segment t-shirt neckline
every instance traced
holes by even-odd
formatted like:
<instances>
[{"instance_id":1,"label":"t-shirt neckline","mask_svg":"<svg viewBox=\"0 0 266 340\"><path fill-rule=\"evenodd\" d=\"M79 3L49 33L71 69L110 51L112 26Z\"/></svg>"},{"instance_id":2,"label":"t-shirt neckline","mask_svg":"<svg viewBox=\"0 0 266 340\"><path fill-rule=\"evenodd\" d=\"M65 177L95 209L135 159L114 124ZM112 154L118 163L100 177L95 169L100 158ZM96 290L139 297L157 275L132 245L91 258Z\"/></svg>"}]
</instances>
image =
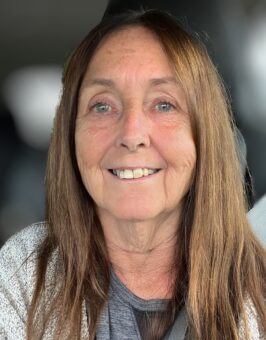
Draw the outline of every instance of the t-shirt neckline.
<instances>
[{"instance_id":1,"label":"t-shirt neckline","mask_svg":"<svg viewBox=\"0 0 266 340\"><path fill-rule=\"evenodd\" d=\"M141 311L163 311L166 309L167 305L170 300L168 299L151 299L147 300L139 297L132 292L124 285L116 274L112 268L111 270L111 278L110 293L115 295L113 296L115 296L119 297L120 301L125 302L123 303L129 304L136 309L140 310Z\"/></svg>"}]
</instances>

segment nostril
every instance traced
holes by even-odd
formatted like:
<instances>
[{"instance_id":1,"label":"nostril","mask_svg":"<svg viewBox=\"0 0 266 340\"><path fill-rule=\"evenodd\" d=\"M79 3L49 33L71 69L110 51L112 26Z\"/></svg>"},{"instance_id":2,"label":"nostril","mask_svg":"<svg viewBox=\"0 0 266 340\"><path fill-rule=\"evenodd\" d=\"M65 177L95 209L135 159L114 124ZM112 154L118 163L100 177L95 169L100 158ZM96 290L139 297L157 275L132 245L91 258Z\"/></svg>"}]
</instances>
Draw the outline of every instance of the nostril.
<instances>
[{"instance_id":1,"label":"nostril","mask_svg":"<svg viewBox=\"0 0 266 340\"><path fill-rule=\"evenodd\" d=\"M150 145L150 141L149 130L144 125L146 124L139 125L139 124L133 128L128 126L122 129L121 130L116 141L116 146L119 147L127 148L130 152L135 152L138 148L149 147Z\"/></svg>"},{"instance_id":2,"label":"nostril","mask_svg":"<svg viewBox=\"0 0 266 340\"><path fill-rule=\"evenodd\" d=\"M146 143L142 141L136 140L123 140L120 145L123 147L126 147L129 151L133 152L137 151L137 149L141 147L141 148L145 147L149 145L149 143Z\"/></svg>"}]
</instances>

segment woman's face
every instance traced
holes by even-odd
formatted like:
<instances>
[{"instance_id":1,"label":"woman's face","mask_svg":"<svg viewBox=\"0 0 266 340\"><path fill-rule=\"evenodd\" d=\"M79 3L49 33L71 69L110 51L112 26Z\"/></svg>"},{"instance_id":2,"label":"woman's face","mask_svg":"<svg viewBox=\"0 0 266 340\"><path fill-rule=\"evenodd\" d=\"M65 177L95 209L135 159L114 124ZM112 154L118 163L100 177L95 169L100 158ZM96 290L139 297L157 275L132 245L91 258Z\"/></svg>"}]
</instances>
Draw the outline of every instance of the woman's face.
<instances>
[{"instance_id":1,"label":"woman's face","mask_svg":"<svg viewBox=\"0 0 266 340\"><path fill-rule=\"evenodd\" d=\"M176 80L175 73L157 38L147 29L140 27L131 27L112 34L104 40L94 55L89 65L82 84L80 92L75 138L78 165L85 187L97 205L99 214L114 220L131 220L138 221L163 218L181 209L182 201L190 186L196 159L196 153L185 95L181 87Z\"/></svg>"}]
</instances>

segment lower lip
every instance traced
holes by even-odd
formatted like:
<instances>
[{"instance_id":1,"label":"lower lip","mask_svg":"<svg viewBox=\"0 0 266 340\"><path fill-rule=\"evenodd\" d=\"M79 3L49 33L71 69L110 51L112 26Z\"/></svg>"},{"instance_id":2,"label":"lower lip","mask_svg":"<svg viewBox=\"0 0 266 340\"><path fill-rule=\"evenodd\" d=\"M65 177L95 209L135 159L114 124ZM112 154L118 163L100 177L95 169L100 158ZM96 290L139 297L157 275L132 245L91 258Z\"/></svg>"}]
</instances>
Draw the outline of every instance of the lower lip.
<instances>
[{"instance_id":1,"label":"lower lip","mask_svg":"<svg viewBox=\"0 0 266 340\"><path fill-rule=\"evenodd\" d=\"M124 179L120 179L118 176L114 175L107 170L108 174L113 178L121 182L128 183L133 183L145 181L148 179L151 179L155 177L161 172L161 170L157 171L157 172L147 176L139 177L141 178Z\"/></svg>"}]
</instances>

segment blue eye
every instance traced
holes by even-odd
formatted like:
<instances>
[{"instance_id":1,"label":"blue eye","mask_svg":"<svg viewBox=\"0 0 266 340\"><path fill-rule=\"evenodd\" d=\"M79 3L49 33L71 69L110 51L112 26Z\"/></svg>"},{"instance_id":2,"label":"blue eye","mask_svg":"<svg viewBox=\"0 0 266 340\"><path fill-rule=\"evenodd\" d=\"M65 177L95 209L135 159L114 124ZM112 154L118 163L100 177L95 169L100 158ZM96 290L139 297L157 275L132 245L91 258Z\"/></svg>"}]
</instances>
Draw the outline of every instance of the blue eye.
<instances>
[{"instance_id":1,"label":"blue eye","mask_svg":"<svg viewBox=\"0 0 266 340\"><path fill-rule=\"evenodd\" d=\"M109 112L111 108L110 109L110 105L107 104L102 102L98 102L100 103L95 103L97 104L93 105L93 109L97 112L100 113L104 113Z\"/></svg>"},{"instance_id":2,"label":"blue eye","mask_svg":"<svg viewBox=\"0 0 266 340\"><path fill-rule=\"evenodd\" d=\"M160 112L168 112L172 110L174 106L171 103L167 102L161 102L156 105L156 109Z\"/></svg>"}]
</instances>

